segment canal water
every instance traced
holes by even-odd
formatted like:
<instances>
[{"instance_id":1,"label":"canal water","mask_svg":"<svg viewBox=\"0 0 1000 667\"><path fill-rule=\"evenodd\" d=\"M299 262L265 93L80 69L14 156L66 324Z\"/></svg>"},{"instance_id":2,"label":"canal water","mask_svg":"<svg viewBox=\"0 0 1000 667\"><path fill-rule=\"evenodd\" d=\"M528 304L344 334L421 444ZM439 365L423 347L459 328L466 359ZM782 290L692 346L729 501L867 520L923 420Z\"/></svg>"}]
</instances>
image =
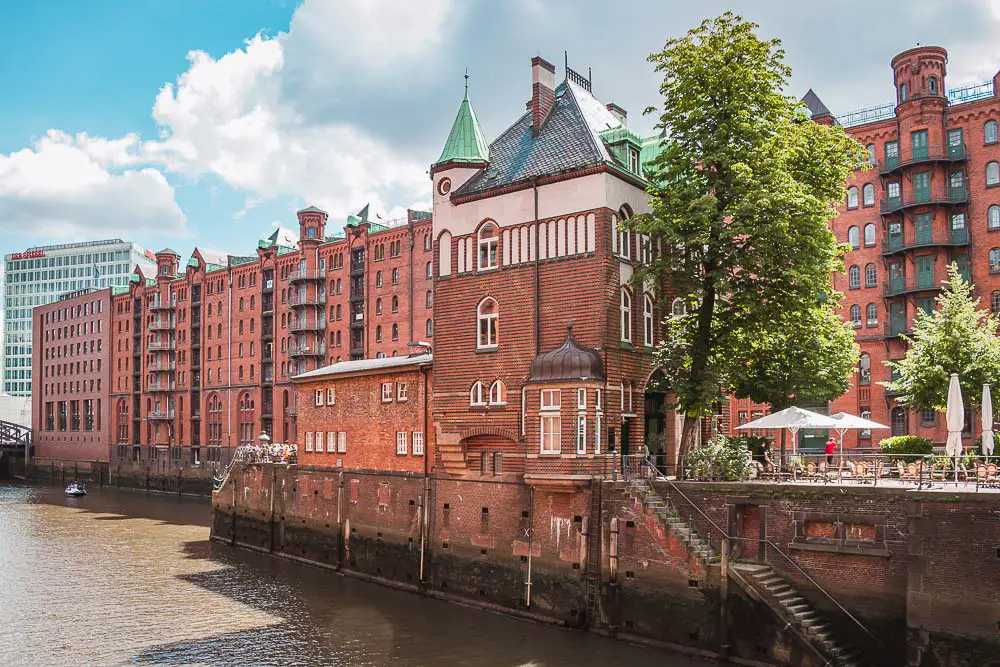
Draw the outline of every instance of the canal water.
<instances>
[{"instance_id":1,"label":"canal water","mask_svg":"<svg viewBox=\"0 0 1000 667\"><path fill-rule=\"evenodd\" d=\"M527 667L573 666L694 667L706 664L656 650L478 611L209 542L209 501L95 488L84 498L66 498L61 489L0 485L0 665L273 665Z\"/></svg>"}]
</instances>

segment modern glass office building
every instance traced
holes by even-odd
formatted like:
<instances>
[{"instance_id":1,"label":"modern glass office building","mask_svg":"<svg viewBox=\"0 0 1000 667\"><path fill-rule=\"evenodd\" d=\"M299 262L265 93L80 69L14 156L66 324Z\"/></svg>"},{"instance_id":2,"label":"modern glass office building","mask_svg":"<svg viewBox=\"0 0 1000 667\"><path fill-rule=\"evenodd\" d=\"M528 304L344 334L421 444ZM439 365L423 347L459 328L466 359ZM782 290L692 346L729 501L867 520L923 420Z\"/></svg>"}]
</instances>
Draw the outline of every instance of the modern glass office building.
<instances>
[{"instance_id":1,"label":"modern glass office building","mask_svg":"<svg viewBox=\"0 0 1000 667\"><path fill-rule=\"evenodd\" d=\"M139 265L146 276L155 276L156 264L152 253L132 243L118 239L35 247L5 256L3 283L4 288L3 357L3 393L22 396L30 395L32 390L31 372L32 368L32 308L56 301L61 294L87 288L104 288L116 286L126 286L135 266Z\"/></svg>"}]
</instances>

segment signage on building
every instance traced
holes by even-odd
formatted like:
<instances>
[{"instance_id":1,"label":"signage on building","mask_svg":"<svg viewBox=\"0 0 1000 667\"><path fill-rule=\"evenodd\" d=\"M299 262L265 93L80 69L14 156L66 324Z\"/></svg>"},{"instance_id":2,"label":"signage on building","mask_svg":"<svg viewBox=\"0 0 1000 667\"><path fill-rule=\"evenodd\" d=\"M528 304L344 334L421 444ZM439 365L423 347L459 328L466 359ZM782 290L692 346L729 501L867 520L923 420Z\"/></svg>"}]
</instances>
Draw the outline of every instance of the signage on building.
<instances>
[{"instance_id":1,"label":"signage on building","mask_svg":"<svg viewBox=\"0 0 1000 667\"><path fill-rule=\"evenodd\" d=\"M45 256L45 252L42 250L31 250L18 253L13 253L8 256L9 261L28 259L40 258Z\"/></svg>"}]
</instances>

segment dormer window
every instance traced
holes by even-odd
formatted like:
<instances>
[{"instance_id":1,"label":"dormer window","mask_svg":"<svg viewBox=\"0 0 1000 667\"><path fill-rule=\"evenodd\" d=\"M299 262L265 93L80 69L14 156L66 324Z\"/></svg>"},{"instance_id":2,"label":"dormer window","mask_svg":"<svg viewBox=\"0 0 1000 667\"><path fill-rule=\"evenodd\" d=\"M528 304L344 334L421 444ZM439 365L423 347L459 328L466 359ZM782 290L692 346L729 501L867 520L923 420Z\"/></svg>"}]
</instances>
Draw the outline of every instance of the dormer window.
<instances>
[{"instance_id":1,"label":"dormer window","mask_svg":"<svg viewBox=\"0 0 1000 667\"><path fill-rule=\"evenodd\" d=\"M639 151L633 147L629 146L628 149L628 170L635 174L639 174Z\"/></svg>"}]
</instances>

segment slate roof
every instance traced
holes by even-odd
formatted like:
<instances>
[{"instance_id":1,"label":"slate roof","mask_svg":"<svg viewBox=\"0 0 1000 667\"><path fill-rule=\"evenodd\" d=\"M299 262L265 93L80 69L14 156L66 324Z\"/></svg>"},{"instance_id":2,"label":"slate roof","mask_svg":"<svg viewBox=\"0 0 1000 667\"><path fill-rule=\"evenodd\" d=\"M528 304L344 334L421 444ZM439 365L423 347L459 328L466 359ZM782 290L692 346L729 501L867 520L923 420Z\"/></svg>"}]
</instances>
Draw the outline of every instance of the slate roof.
<instances>
[{"instance_id":1,"label":"slate roof","mask_svg":"<svg viewBox=\"0 0 1000 667\"><path fill-rule=\"evenodd\" d=\"M816 93L810 88L801 100L810 111L812 118L816 118L826 116L832 116L832 113L820 99Z\"/></svg>"},{"instance_id":2,"label":"slate roof","mask_svg":"<svg viewBox=\"0 0 1000 667\"><path fill-rule=\"evenodd\" d=\"M621 126L621 122L600 102L588 92L574 83L565 80L555 90L555 103L537 137L532 135L532 114L530 110L523 115L489 146L490 164L455 191L454 196L476 193L540 176L555 174L613 161L599 135L602 131Z\"/></svg>"}]
</instances>

